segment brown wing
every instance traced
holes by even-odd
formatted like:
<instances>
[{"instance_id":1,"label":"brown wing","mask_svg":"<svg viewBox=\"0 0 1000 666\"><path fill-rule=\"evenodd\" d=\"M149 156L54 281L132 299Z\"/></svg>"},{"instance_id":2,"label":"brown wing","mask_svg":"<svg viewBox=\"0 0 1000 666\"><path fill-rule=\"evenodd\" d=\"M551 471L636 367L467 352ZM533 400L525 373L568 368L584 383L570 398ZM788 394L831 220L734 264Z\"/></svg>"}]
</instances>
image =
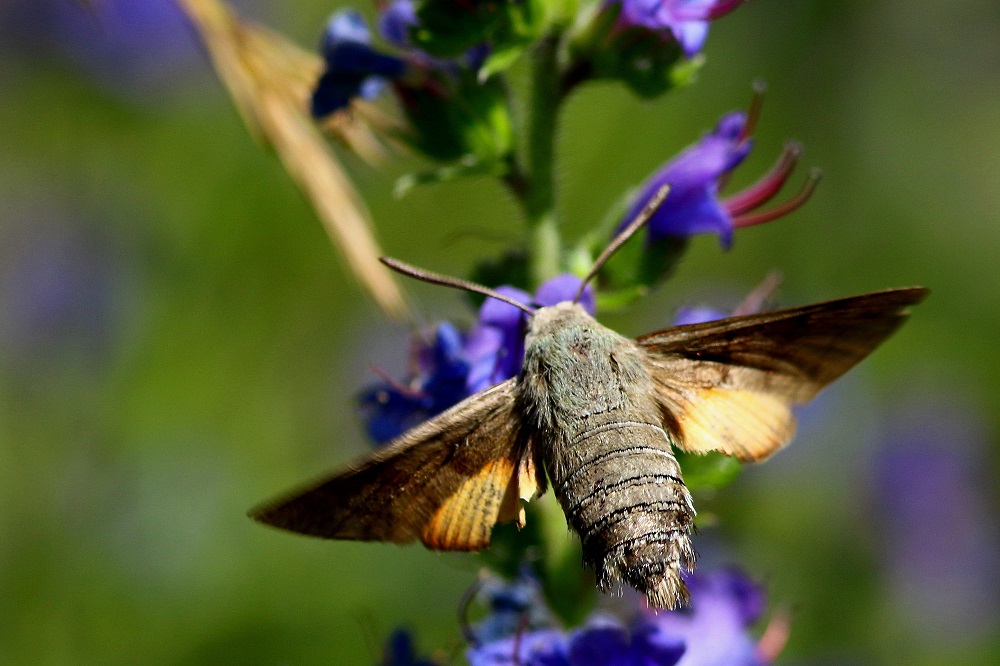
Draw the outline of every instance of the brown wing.
<instances>
[{"instance_id":1,"label":"brown wing","mask_svg":"<svg viewBox=\"0 0 1000 666\"><path fill-rule=\"evenodd\" d=\"M250 512L255 520L287 530L330 539L371 540L404 543L419 539L430 548L442 550L479 550L488 545L493 525L499 521L524 520L520 502L542 490L544 479L526 437L522 435L514 408L515 380L511 379L477 394L411 430L361 462L356 468L332 475L313 486Z\"/></svg>"},{"instance_id":2,"label":"brown wing","mask_svg":"<svg viewBox=\"0 0 1000 666\"><path fill-rule=\"evenodd\" d=\"M884 291L811 305L673 328L641 337L636 342L647 352L647 368L653 377L666 422L678 436L681 450L701 453L716 450L749 462L765 458L786 444L794 432L794 420L790 406L810 400L824 387L863 359L897 329L908 315L906 308L923 300L929 291L920 287Z\"/></svg>"}]
</instances>

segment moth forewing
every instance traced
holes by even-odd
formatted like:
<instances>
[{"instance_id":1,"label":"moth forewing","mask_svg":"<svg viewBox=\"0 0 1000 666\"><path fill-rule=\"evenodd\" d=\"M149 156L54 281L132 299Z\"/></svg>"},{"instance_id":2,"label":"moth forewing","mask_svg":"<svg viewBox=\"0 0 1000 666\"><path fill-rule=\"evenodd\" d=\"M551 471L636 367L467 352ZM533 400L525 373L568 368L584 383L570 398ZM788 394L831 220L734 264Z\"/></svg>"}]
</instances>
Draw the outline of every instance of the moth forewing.
<instances>
[{"instance_id":1,"label":"moth forewing","mask_svg":"<svg viewBox=\"0 0 1000 666\"><path fill-rule=\"evenodd\" d=\"M810 305L678 327L644 336L637 341L646 353L646 364L657 390L657 396L666 421L674 423L680 449L701 453L716 450L749 462L764 459L788 443L795 429L791 406L811 400L816 393L866 357L905 321L908 306L921 302L929 291L919 287L883 291Z\"/></svg>"},{"instance_id":2,"label":"moth forewing","mask_svg":"<svg viewBox=\"0 0 1000 666\"><path fill-rule=\"evenodd\" d=\"M518 499L539 489L527 466L519 418L514 411L515 380L511 379L477 394L415 428L364 459L355 467L328 477L311 486L251 511L251 516L260 522L294 532L331 539L372 540L404 543L419 539L430 548L442 550L478 550L487 546L493 525L500 519L516 520L520 511L510 498L508 490L512 485Z\"/></svg>"}]
</instances>

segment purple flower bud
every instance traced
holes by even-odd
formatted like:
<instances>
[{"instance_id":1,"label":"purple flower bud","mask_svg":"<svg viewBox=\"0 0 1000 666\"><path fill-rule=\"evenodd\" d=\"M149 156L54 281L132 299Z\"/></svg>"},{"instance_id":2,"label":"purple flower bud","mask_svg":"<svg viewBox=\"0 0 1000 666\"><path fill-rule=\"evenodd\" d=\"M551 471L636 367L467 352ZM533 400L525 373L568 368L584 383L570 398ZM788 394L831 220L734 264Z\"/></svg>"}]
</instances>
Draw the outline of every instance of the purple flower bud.
<instances>
[{"instance_id":1,"label":"purple flower bud","mask_svg":"<svg viewBox=\"0 0 1000 666\"><path fill-rule=\"evenodd\" d=\"M667 198L647 223L649 241L654 242L665 237L685 237L705 233L718 233L723 248L731 247L734 229L765 223L792 212L806 202L815 188L819 175L814 172L800 192L787 202L768 210L754 211L776 195L790 175L802 150L795 144L788 145L775 167L754 185L726 199L720 199L719 190L731 174L746 158L752 147L750 136L756 118L740 112L732 112L722 117L712 131L664 165L647 180L619 226L618 232L641 211L649 200L666 184L671 187Z\"/></svg>"},{"instance_id":2,"label":"purple flower bud","mask_svg":"<svg viewBox=\"0 0 1000 666\"><path fill-rule=\"evenodd\" d=\"M370 45L370 32L362 15L354 10L341 10L332 15L322 39L321 49L326 65L313 93L311 110L314 117L321 118L347 106L354 97L371 99L380 93L388 80L400 78L408 70L405 60L376 52Z\"/></svg>"},{"instance_id":3,"label":"purple flower bud","mask_svg":"<svg viewBox=\"0 0 1000 666\"><path fill-rule=\"evenodd\" d=\"M702 48L706 40L710 21L726 15L742 4L746 0L609 0L621 3L620 23L624 26L637 26L660 32L670 32L688 58L695 56Z\"/></svg>"},{"instance_id":4,"label":"purple flower bud","mask_svg":"<svg viewBox=\"0 0 1000 666\"><path fill-rule=\"evenodd\" d=\"M382 662L382 666L437 666L434 662L417 658L411 634L407 631L402 629L397 629L391 636L386 645Z\"/></svg>"}]
</instances>

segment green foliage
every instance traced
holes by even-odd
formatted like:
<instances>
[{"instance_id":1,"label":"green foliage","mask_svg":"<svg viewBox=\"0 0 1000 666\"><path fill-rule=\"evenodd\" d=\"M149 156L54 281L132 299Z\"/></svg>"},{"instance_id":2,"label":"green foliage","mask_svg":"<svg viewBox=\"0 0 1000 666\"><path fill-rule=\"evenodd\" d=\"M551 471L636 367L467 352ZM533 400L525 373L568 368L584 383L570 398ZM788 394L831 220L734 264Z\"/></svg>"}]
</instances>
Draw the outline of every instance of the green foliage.
<instances>
[{"instance_id":1,"label":"green foliage","mask_svg":"<svg viewBox=\"0 0 1000 666\"><path fill-rule=\"evenodd\" d=\"M418 6L417 13L419 25L412 30L411 39L416 46L437 57L459 57L471 48L488 43L492 51L481 73L483 79L509 67L525 49L544 32L548 21L549 10L547 0L426 0Z\"/></svg>"},{"instance_id":2,"label":"green foliage","mask_svg":"<svg viewBox=\"0 0 1000 666\"><path fill-rule=\"evenodd\" d=\"M488 165L491 172L499 174L502 170L497 166L503 164L513 145L512 123L503 82L495 79L481 83L471 71L462 70L452 79L443 79L418 87L396 86L402 108L413 129L402 136L410 145L430 158L446 162L469 156L478 169ZM462 174L454 171L451 177ZM437 180L450 179L445 175Z\"/></svg>"},{"instance_id":3,"label":"green foliage","mask_svg":"<svg viewBox=\"0 0 1000 666\"><path fill-rule=\"evenodd\" d=\"M743 465L735 459L717 452L710 452L706 454L693 454L674 451L683 471L685 484L694 492L708 490L717 490L730 484L738 477Z\"/></svg>"}]
</instances>

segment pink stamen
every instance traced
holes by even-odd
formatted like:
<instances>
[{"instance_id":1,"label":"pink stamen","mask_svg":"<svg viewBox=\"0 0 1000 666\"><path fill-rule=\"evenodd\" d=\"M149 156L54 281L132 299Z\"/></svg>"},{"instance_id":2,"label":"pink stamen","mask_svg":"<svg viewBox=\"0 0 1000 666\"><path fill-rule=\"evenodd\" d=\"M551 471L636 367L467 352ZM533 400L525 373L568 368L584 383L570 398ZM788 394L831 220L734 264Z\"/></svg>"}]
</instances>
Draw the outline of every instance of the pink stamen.
<instances>
[{"instance_id":1,"label":"pink stamen","mask_svg":"<svg viewBox=\"0 0 1000 666\"><path fill-rule=\"evenodd\" d=\"M821 177L819 170L814 169L801 190L791 199L780 205L768 210L738 216L733 219L733 227L742 228L763 224L788 214L802 206L812 195Z\"/></svg>"},{"instance_id":2,"label":"pink stamen","mask_svg":"<svg viewBox=\"0 0 1000 666\"><path fill-rule=\"evenodd\" d=\"M723 207L733 216L741 215L757 208L773 198L782 188L792 173L803 150L799 143L788 143L784 149L775 165L757 182L745 189L725 199L722 203Z\"/></svg>"},{"instance_id":3,"label":"pink stamen","mask_svg":"<svg viewBox=\"0 0 1000 666\"><path fill-rule=\"evenodd\" d=\"M756 647L757 656L765 663L771 663L775 661L786 645L791 631L791 618L788 609L779 609L768 624Z\"/></svg>"},{"instance_id":4,"label":"pink stamen","mask_svg":"<svg viewBox=\"0 0 1000 666\"><path fill-rule=\"evenodd\" d=\"M764 97L767 88L766 82L761 79L756 79L753 84L751 101L747 113L747 120L739 136L740 142L750 137L755 129L761 114Z\"/></svg>"},{"instance_id":5,"label":"pink stamen","mask_svg":"<svg viewBox=\"0 0 1000 666\"><path fill-rule=\"evenodd\" d=\"M751 101L746 114L746 120L736 140L737 145L741 145L750 138L757 125L762 109L764 94L766 91L766 83L760 79L756 79L753 84ZM732 174L732 170L720 176L717 180L717 191L723 190L728 184Z\"/></svg>"},{"instance_id":6,"label":"pink stamen","mask_svg":"<svg viewBox=\"0 0 1000 666\"><path fill-rule=\"evenodd\" d=\"M739 316L759 313L764 309L764 305L772 298L780 286L783 279L782 274L778 271L771 271L760 284L755 287L732 312L732 316Z\"/></svg>"},{"instance_id":7,"label":"pink stamen","mask_svg":"<svg viewBox=\"0 0 1000 666\"><path fill-rule=\"evenodd\" d=\"M679 20L686 21L708 21L720 18L732 12L748 0L722 0L702 8L686 8L682 7L674 10L674 17Z\"/></svg>"},{"instance_id":8,"label":"pink stamen","mask_svg":"<svg viewBox=\"0 0 1000 666\"><path fill-rule=\"evenodd\" d=\"M388 384L389 387L411 398L424 398L428 397L427 393L412 387L401 382L393 377L387 371L376 365L372 364L368 366L370 370Z\"/></svg>"}]
</instances>

